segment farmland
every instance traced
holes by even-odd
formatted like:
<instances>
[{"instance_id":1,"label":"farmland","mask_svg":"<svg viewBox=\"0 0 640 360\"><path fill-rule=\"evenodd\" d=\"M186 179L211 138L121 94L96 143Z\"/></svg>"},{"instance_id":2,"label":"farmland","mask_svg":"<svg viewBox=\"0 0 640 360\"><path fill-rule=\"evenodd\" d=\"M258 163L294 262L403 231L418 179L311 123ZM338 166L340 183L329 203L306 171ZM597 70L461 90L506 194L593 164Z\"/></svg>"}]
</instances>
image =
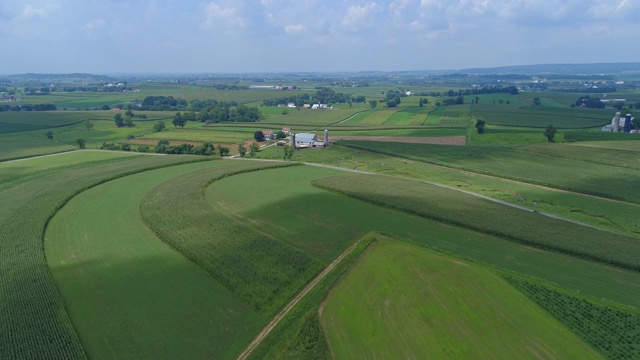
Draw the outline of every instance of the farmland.
<instances>
[{"instance_id":1,"label":"farmland","mask_svg":"<svg viewBox=\"0 0 640 360\"><path fill-rule=\"evenodd\" d=\"M55 103L63 111L0 111L0 172L0 335L0 358L237 358L271 320L340 254L347 256L299 301L247 358L338 358L401 357L469 358L470 354L556 358L638 358L640 292L639 139L633 134L603 133L599 128L610 121L613 111L570 106L580 93L541 91L469 95L454 105L461 83L374 83L361 87L348 83L331 89L367 98L334 104L333 111L263 105L263 100L288 98L329 86L324 80L299 80L296 90L250 89L248 79L220 81L242 86L221 91L209 80L131 84L139 93L56 92L35 96L22 95L17 104ZM199 145L205 141L230 148L236 158L239 144L253 143L255 131L284 129L321 134L326 128L333 143L326 149L296 150L289 161L283 161L283 146L266 147L244 159L222 160L218 149L208 156L180 155L149 156L135 150L155 152L158 140ZM186 123L184 128L172 124L176 111L136 111L136 102L149 95L256 105L263 118L256 122ZM115 127L113 110L90 110L105 105L129 108L147 118L133 117L133 126ZM95 153L106 142L132 151ZM549 143L541 131L551 123L560 130ZM404 95L395 107L387 105L389 91ZM476 118L487 120L484 134L475 130ZM81 137L89 151L62 153L76 148ZM459 146L428 144L457 138ZM619 95L640 100L635 90ZM164 121L166 129L156 130L157 121ZM287 76L276 83L291 85ZM406 89L422 95L404 96Z\"/></svg>"},{"instance_id":2,"label":"farmland","mask_svg":"<svg viewBox=\"0 0 640 360\"><path fill-rule=\"evenodd\" d=\"M498 276L487 269L438 254L420 247L393 240L380 240L366 253L340 282L328 298L321 314L321 321L328 335L329 343L335 358L471 358L526 358L539 356L565 358L600 358L599 354Z\"/></svg>"},{"instance_id":3,"label":"farmland","mask_svg":"<svg viewBox=\"0 0 640 360\"><path fill-rule=\"evenodd\" d=\"M124 177L95 187L73 198L52 220L45 236L46 256L55 281L82 343L89 357L100 357L104 354L127 354L128 358L167 357L232 357L264 321L264 317L252 309L230 290L212 279L196 265L158 239L152 231L145 227L138 210L141 197L154 186L176 176L205 168L223 168L222 160L170 167ZM126 309L126 316L122 316L117 309ZM224 326L225 322L234 326Z\"/></svg>"}]
</instances>

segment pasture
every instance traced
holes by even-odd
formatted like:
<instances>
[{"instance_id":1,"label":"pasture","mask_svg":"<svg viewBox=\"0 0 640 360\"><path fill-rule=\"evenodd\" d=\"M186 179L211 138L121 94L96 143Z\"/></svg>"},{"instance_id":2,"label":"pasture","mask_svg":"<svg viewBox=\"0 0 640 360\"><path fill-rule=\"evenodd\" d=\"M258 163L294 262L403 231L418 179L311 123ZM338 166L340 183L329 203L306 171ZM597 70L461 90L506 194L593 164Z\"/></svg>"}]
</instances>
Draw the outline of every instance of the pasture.
<instances>
[{"instance_id":1,"label":"pasture","mask_svg":"<svg viewBox=\"0 0 640 360\"><path fill-rule=\"evenodd\" d=\"M601 358L600 354L498 276L482 266L468 263L413 245L390 239L380 239L358 261L332 291L321 312L321 321L333 354L337 359L394 358L505 358Z\"/></svg>"}]
</instances>

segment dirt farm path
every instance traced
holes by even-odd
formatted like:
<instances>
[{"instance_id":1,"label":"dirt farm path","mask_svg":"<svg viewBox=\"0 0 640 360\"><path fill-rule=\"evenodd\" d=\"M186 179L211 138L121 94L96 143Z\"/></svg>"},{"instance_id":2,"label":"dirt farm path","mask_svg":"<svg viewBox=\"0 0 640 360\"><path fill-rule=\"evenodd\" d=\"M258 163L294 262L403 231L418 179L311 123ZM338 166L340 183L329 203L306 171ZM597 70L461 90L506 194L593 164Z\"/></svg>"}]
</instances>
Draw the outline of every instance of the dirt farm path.
<instances>
[{"instance_id":1,"label":"dirt farm path","mask_svg":"<svg viewBox=\"0 0 640 360\"><path fill-rule=\"evenodd\" d=\"M273 318L243 352L238 356L237 360L245 360L251 353L269 334L288 313L292 308L298 304L301 299L305 296L334 268L343 260L345 256L351 252L363 239L362 238L355 242L348 248L337 258L331 263L318 275L300 292Z\"/></svg>"}]
</instances>

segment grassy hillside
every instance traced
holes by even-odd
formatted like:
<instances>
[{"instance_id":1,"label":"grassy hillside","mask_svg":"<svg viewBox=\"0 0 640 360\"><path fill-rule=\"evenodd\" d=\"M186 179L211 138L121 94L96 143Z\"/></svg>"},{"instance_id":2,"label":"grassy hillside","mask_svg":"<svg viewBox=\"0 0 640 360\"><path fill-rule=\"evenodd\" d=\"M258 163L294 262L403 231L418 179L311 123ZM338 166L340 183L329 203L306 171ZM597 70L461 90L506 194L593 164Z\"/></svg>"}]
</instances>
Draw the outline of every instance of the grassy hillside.
<instances>
[{"instance_id":1,"label":"grassy hillside","mask_svg":"<svg viewBox=\"0 0 640 360\"><path fill-rule=\"evenodd\" d=\"M417 246L391 240L379 240L356 264L333 290L321 312L321 320L334 356L338 359L391 358L450 358L454 359L483 358L501 359L526 358L603 358L594 350L501 278L484 267L460 261Z\"/></svg>"}]
</instances>

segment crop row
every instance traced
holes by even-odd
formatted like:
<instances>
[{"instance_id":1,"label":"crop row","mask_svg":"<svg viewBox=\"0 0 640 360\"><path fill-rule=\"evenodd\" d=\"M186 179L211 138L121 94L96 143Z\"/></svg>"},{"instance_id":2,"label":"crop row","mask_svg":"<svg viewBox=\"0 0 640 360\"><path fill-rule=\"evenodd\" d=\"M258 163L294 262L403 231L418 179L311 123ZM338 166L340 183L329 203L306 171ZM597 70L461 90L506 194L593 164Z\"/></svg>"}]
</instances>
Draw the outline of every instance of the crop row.
<instances>
[{"instance_id":1,"label":"crop row","mask_svg":"<svg viewBox=\"0 0 640 360\"><path fill-rule=\"evenodd\" d=\"M597 303L570 295L538 283L517 277L505 275L506 279L514 286L520 290L569 328L580 336L610 359L635 359L640 358L640 314L636 311L630 311Z\"/></svg>"},{"instance_id":2,"label":"crop row","mask_svg":"<svg viewBox=\"0 0 640 360\"><path fill-rule=\"evenodd\" d=\"M614 265L620 267L640 271L640 239L612 233L533 213L514 209L504 205L449 189L417 181L380 176L353 174L318 179L314 181L314 185L324 189L340 193L362 200L409 213L500 237L520 243Z\"/></svg>"},{"instance_id":3,"label":"crop row","mask_svg":"<svg viewBox=\"0 0 640 360\"><path fill-rule=\"evenodd\" d=\"M51 275L44 253L43 237L45 226L57 210L76 194L106 181L137 172L192 161L201 161L201 157L155 157L136 159L66 171L26 182L2 192L0 196L0 359L26 358L69 359L87 357L74 331Z\"/></svg>"},{"instance_id":4,"label":"crop row","mask_svg":"<svg viewBox=\"0 0 640 360\"><path fill-rule=\"evenodd\" d=\"M406 158L416 161L518 181L612 199L621 200L640 204L640 194L638 187L640 176L636 170L619 166L609 166L587 161L577 161L567 158L536 154L506 147L488 146L467 147L423 144L383 143L379 142L340 140L339 145L390 156ZM579 152L586 151L576 146L570 151Z\"/></svg>"},{"instance_id":5,"label":"crop row","mask_svg":"<svg viewBox=\"0 0 640 360\"><path fill-rule=\"evenodd\" d=\"M256 308L268 314L277 310L305 283L322 268L322 264L302 251L292 248L275 239L258 232L210 206L205 199L204 192L207 186L214 181L238 173L282 166L265 163L241 162L224 168L204 169L171 179L157 186L147 193L141 202L140 209L143 220L153 229L160 238L174 247Z\"/></svg>"}]
</instances>

